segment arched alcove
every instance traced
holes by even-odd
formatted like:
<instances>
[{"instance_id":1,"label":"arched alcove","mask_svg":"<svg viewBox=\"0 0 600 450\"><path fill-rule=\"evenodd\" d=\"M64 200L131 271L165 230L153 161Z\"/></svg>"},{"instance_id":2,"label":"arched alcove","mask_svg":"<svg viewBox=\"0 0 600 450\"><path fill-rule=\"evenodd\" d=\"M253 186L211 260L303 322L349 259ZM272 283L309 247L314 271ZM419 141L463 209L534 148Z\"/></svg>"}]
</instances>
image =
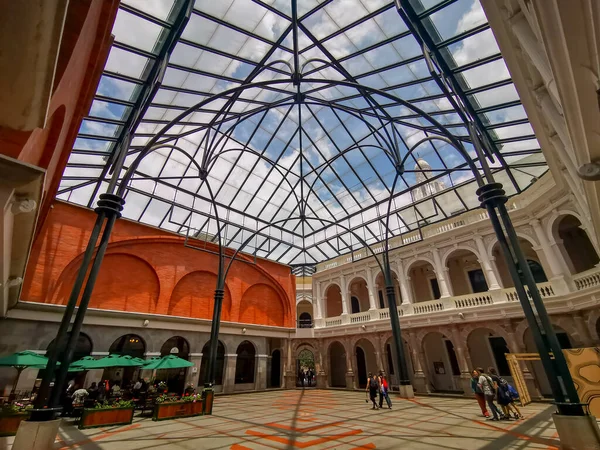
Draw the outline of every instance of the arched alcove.
<instances>
[{"instance_id":1,"label":"arched alcove","mask_svg":"<svg viewBox=\"0 0 600 450\"><path fill-rule=\"evenodd\" d=\"M499 375L506 378L511 376L508 364L506 360L505 354L510 352L507 344L504 338L495 334L493 330L486 328L478 328L469 333L467 340L467 345L471 361L473 368L483 368L487 373L488 367L493 367L498 371Z\"/></svg>"},{"instance_id":2,"label":"arched alcove","mask_svg":"<svg viewBox=\"0 0 600 450\"><path fill-rule=\"evenodd\" d=\"M594 268L600 261L598 255L585 230L581 229L581 222L574 215L565 215L555 220L553 228L554 237L572 275Z\"/></svg>"},{"instance_id":3,"label":"arched alcove","mask_svg":"<svg viewBox=\"0 0 600 450\"><path fill-rule=\"evenodd\" d=\"M447 337L438 332L429 332L422 340L423 349L427 362L427 366L428 380L434 391L444 392L451 392L459 390L456 381L454 377L460 376L460 370L453 344Z\"/></svg>"},{"instance_id":4,"label":"arched alcove","mask_svg":"<svg viewBox=\"0 0 600 450\"><path fill-rule=\"evenodd\" d=\"M89 307L98 309L150 313L154 313L160 289L158 277L152 266L139 257L122 253L110 253L105 256L90 300ZM70 274L63 275L53 296L53 303L65 304L69 297L78 266L69 267Z\"/></svg>"},{"instance_id":5,"label":"arched alcove","mask_svg":"<svg viewBox=\"0 0 600 450\"><path fill-rule=\"evenodd\" d=\"M212 319L214 306L214 294L217 283L217 276L212 273L204 271L196 271L187 274L180 279L173 290L169 303L168 314L175 316L188 317L206 319ZM225 292L222 305L221 320L226 321L230 321L231 304L231 295L227 286L225 286Z\"/></svg>"},{"instance_id":6,"label":"arched alcove","mask_svg":"<svg viewBox=\"0 0 600 450\"><path fill-rule=\"evenodd\" d=\"M133 358L144 358L146 347L144 340L139 336L135 334L126 334L116 339L109 348L109 353L112 354L127 355Z\"/></svg>"},{"instance_id":7,"label":"arched alcove","mask_svg":"<svg viewBox=\"0 0 600 450\"><path fill-rule=\"evenodd\" d=\"M271 365L270 380L269 387L273 388L277 388L281 386L281 352L278 348L272 352L271 357Z\"/></svg>"},{"instance_id":8,"label":"arched alcove","mask_svg":"<svg viewBox=\"0 0 600 450\"><path fill-rule=\"evenodd\" d=\"M222 386L223 382L225 346L219 339L217 347L217 352L215 370L215 376L214 385ZM210 349L210 341L205 343L202 349L202 355L199 380L198 386L202 388L207 380L206 380Z\"/></svg>"},{"instance_id":9,"label":"arched alcove","mask_svg":"<svg viewBox=\"0 0 600 450\"><path fill-rule=\"evenodd\" d=\"M235 380L235 384L253 384L255 380L256 356L256 350L254 344L246 340L238 345L236 352L237 356L236 361ZM253 389L252 385L251 389Z\"/></svg>"},{"instance_id":10,"label":"arched alcove","mask_svg":"<svg viewBox=\"0 0 600 450\"><path fill-rule=\"evenodd\" d=\"M527 240L519 237L519 244L523 252L536 283L542 283L548 281L548 278L544 269L541 263L540 257L534 249L532 244ZM497 241L492 248L492 254L502 286L505 288L514 287L514 283L510 274L500 247L500 245ZM523 282L525 283L522 273L517 264L519 274Z\"/></svg>"},{"instance_id":11,"label":"arched alcove","mask_svg":"<svg viewBox=\"0 0 600 450\"><path fill-rule=\"evenodd\" d=\"M310 387L313 381L309 375L310 374L314 374L316 369L315 362L315 357L313 352L307 348L303 348L298 354L296 361L296 374L297 372L296 385L298 387Z\"/></svg>"},{"instance_id":12,"label":"arched alcove","mask_svg":"<svg viewBox=\"0 0 600 450\"><path fill-rule=\"evenodd\" d=\"M344 346L339 341L335 341L330 344L328 351L329 357L329 385L332 387L346 387L346 374L347 370L346 361L346 355Z\"/></svg>"},{"instance_id":13,"label":"arched alcove","mask_svg":"<svg viewBox=\"0 0 600 450\"><path fill-rule=\"evenodd\" d=\"M488 285L482 267L478 261L478 257L474 252L464 249L457 249L450 253L446 259L446 266L448 270L449 281L452 287L452 293L456 296L488 291Z\"/></svg>"},{"instance_id":14,"label":"arched alcove","mask_svg":"<svg viewBox=\"0 0 600 450\"><path fill-rule=\"evenodd\" d=\"M325 291L326 304L325 302L326 317L335 317L341 315L343 310L342 305L342 301L341 290L339 286L335 284L331 284Z\"/></svg>"},{"instance_id":15,"label":"arched alcove","mask_svg":"<svg viewBox=\"0 0 600 450\"><path fill-rule=\"evenodd\" d=\"M361 277L355 277L349 284L349 293L351 300L351 308L350 313L356 313L363 312L369 310L369 295L368 291L367 282Z\"/></svg>"},{"instance_id":16,"label":"arched alcove","mask_svg":"<svg viewBox=\"0 0 600 450\"><path fill-rule=\"evenodd\" d=\"M385 370L388 375L389 379L395 385L399 384L399 374L394 364L393 355L393 342L391 337L385 342L385 358L384 362ZM413 355L406 340L402 338L404 354L409 378L414 386L414 368Z\"/></svg>"},{"instance_id":17,"label":"arched alcove","mask_svg":"<svg viewBox=\"0 0 600 450\"><path fill-rule=\"evenodd\" d=\"M313 324L312 320L313 314L313 306L310 302L306 300L302 300L296 304L297 317L298 322L297 325L298 328L311 328Z\"/></svg>"},{"instance_id":18,"label":"arched alcove","mask_svg":"<svg viewBox=\"0 0 600 450\"><path fill-rule=\"evenodd\" d=\"M377 363L374 345L367 339L363 338L358 341L355 346L355 353L357 373L357 383L360 388L365 388L368 377L368 373L376 374L381 370L377 367Z\"/></svg>"},{"instance_id":19,"label":"arched alcove","mask_svg":"<svg viewBox=\"0 0 600 450\"><path fill-rule=\"evenodd\" d=\"M86 356L92 355L93 347L93 343L91 339L87 334L80 332L75 347L71 361L76 361ZM50 353L54 348L55 344L55 338L49 344L47 348L46 355L48 357ZM58 358L59 361L63 359L64 355L65 347L59 349ZM72 334L69 332L68 337Z\"/></svg>"},{"instance_id":20,"label":"arched alcove","mask_svg":"<svg viewBox=\"0 0 600 450\"><path fill-rule=\"evenodd\" d=\"M376 297L375 301L377 308L387 308L389 307L387 295L386 291L385 280L383 275L380 271L375 278ZM391 273L397 305L401 305L401 300L405 303L409 300L405 299L401 299L398 278L395 272L392 271Z\"/></svg>"},{"instance_id":21,"label":"arched alcove","mask_svg":"<svg viewBox=\"0 0 600 450\"><path fill-rule=\"evenodd\" d=\"M265 284L255 284L245 291L242 297L240 304L239 322L244 323L277 326L284 326L285 322L285 315L283 302L280 296L274 288Z\"/></svg>"},{"instance_id":22,"label":"arched alcove","mask_svg":"<svg viewBox=\"0 0 600 450\"><path fill-rule=\"evenodd\" d=\"M168 386L169 392L183 392L185 388L185 381L188 368L183 368L179 369L158 370L156 374L156 379L165 381ZM161 357L171 354L183 359L188 360L189 358L190 347L188 341L184 338L180 336L173 336L163 343L161 347Z\"/></svg>"},{"instance_id":23,"label":"arched alcove","mask_svg":"<svg viewBox=\"0 0 600 450\"><path fill-rule=\"evenodd\" d=\"M415 302L423 302L441 298L441 293L437 278L432 264L427 261L419 260L412 263L408 269L408 273L410 280L410 285L413 293L412 297Z\"/></svg>"}]
</instances>

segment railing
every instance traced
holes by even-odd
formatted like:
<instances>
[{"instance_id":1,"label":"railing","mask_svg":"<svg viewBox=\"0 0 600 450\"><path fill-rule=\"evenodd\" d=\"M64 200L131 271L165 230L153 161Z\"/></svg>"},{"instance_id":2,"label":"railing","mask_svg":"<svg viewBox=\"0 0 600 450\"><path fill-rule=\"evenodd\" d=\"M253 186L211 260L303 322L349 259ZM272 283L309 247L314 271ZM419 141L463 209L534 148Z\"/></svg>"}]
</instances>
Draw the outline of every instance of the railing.
<instances>
[{"instance_id":1,"label":"railing","mask_svg":"<svg viewBox=\"0 0 600 450\"><path fill-rule=\"evenodd\" d=\"M445 309L444 305L444 301L440 300L431 301L418 303L413 304L413 314L422 314L435 312L442 311Z\"/></svg>"},{"instance_id":2,"label":"railing","mask_svg":"<svg viewBox=\"0 0 600 450\"><path fill-rule=\"evenodd\" d=\"M342 321L341 317L334 317L330 318L326 318L325 321L325 327L336 326L342 325Z\"/></svg>"},{"instance_id":3,"label":"railing","mask_svg":"<svg viewBox=\"0 0 600 450\"><path fill-rule=\"evenodd\" d=\"M492 293L488 292L485 292L465 295L452 298L455 308L459 309L461 308L478 307L476 306L490 305L494 303Z\"/></svg>"},{"instance_id":4,"label":"railing","mask_svg":"<svg viewBox=\"0 0 600 450\"><path fill-rule=\"evenodd\" d=\"M349 321L351 324L358 323L366 322L370 321L371 317L370 313L371 312L367 311L365 312L357 313L349 315Z\"/></svg>"},{"instance_id":5,"label":"railing","mask_svg":"<svg viewBox=\"0 0 600 450\"><path fill-rule=\"evenodd\" d=\"M543 283L538 283L537 285L539 293L542 298L548 298L556 296L551 282L545 282ZM507 302L515 302L519 300L515 287L502 290ZM529 290L526 286L525 289L530 299L532 298Z\"/></svg>"},{"instance_id":6,"label":"railing","mask_svg":"<svg viewBox=\"0 0 600 450\"><path fill-rule=\"evenodd\" d=\"M598 286L600 285L600 273L597 267L573 276L573 281L577 290L587 289L588 288Z\"/></svg>"},{"instance_id":7,"label":"railing","mask_svg":"<svg viewBox=\"0 0 600 450\"><path fill-rule=\"evenodd\" d=\"M477 210L473 210L461 214L454 219L450 219L440 223L426 226L419 230L408 232L393 238L389 242L390 248L398 247L409 244L444 233L449 232L460 227L490 219L486 211ZM316 271L318 272L338 267L372 255L364 248L353 253L353 255L344 255L329 261L317 264ZM372 247L374 253L378 254L383 251L383 245L380 244ZM506 207L510 210L518 209L515 202L509 202Z\"/></svg>"}]
</instances>

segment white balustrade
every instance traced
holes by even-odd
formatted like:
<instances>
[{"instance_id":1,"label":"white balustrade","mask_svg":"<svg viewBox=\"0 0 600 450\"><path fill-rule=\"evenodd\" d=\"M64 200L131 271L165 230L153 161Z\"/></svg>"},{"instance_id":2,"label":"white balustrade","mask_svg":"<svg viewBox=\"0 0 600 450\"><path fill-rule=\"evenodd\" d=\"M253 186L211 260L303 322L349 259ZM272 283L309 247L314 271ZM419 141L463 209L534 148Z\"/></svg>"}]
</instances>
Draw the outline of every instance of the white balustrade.
<instances>
[{"instance_id":1,"label":"white balustrade","mask_svg":"<svg viewBox=\"0 0 600 450\"><path fill-rule=\"evenodd\" d=\"M445 309L444 301L440 300L432 300L434 301L429 301L417 303L413 304L413 310L414 314L421 314L437 312L442 311Z\"/></svg>"},{"instance_id":2,"label":"white balustrade","mask_svg":"<svg viewBox=\"0 0 600 450\"><path fill-rule=\"evenodd\" d=\"M326 318L325 321L325 327L337 326L342 325L342 321L341 317L334 317L330 318Z\"/></svg>"},{"instance_id":3,"label":"white balustrade","mask_svg":"<svg viewBox=\"0 0 600 450\"><path fill-rule=\"evenodd\" d=\"M600 269L596 267L592 269L573 276L573 281L577 290L587 289L591 287L600 286Z\"/></svg>"},{"instance_id":4,"label":"white balustrade","mask_svg":"<svg viewBox=\"0 0 600 450\"><path fill-rule=\"evenodd\" d=\"M488 292L484 292L453 297L451 299L454 303L455 308L460 309L494 304L492 293Z\"/></svg>"},{"instance_id":5,"label":"white balustrade","mask_svg":"<svg viewBox=\"0 0 600 450\"><path fill-rule=\"evenodd\" d=\"M366 322L370 321L371 317L370 313L371 312L367 311L365 312L355 313L349 315L349 320L351 324Z\"/></svg>"}]
</instances>

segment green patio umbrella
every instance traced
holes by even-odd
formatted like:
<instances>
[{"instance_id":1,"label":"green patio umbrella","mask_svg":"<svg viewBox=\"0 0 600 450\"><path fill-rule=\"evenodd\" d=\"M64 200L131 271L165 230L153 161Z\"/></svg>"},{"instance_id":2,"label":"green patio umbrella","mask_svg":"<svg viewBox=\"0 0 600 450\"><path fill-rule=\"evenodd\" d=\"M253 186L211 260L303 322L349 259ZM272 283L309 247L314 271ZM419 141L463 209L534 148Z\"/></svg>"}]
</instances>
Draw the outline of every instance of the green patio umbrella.
<instances>
[{"instance_id":1,"label":"green patio umbrella","mask_svg":"<svg viewBox=\"0 0 600 450\"><path fill-rule=\"evenodd\" d=\"M194 364L188 361L171 354L156 360L152 360L142 368L145 370L176 369L190 367L194 365Z\"/></svg>"},{"instance_id":2,"label":"green patio umbrella","mask_svg":"<svg viewBox=\"0 0 600 450\"><path fill-rule=\"evenodd\" d=\"M41 369L45 368L48 362L48 358L31 351L22 351L0 358L0 367L13 367L17 370L17 374L11 393L11 397L14 393L22 371L26 368L34 368ZM60 363L56 362L58 366Z\"/></svg>"},{"instance_id":3,"label":"green patio umbrella","mask_svg":"<svg viewBox=\"0 0 600 450\"><path fill-rule=\"evenodd\" d=\"M144 360L137 358L133 358L127 355L112 354L99 359L94 359L91 357L86 357L71 364L77 367L88 370L97 369L101 369L119 367L138 367L143 365Z\"/></svg>"},{"instance_id":4,"label":"green patio umbrella","mask_svg":"<svg viewBox=\"0 0 600 450\"><path fill-rule=\"evenodd\" d=\"M90 370L92 365L96 363L97 359L92 356L85 356L79 360L75 361L70 364L69 371L84 370Z\"/></svg>"}]
</instances>

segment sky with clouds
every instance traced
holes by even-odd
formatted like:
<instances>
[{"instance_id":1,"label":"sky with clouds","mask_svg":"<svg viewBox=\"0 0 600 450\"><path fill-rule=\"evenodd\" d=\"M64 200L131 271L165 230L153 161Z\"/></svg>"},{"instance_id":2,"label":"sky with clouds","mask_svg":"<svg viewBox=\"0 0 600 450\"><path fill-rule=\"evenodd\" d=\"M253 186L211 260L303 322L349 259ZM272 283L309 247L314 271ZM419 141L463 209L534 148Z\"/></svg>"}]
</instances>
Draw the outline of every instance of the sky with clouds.
<instances>
[{"instance_id":1,"label":"sky with clouds","mask_svg":"<svg viewBox=\"0 0 600 450\"><path fill-rule=\"evenodd\" d=\"M402 157L421 139L439 134L433 123L411 110L410 104L428 113L462 141L469 155L475 156L462 119L430 73L420 45L390 0L299 1L298 70L302 75L303 102L295 102L297 88L291 81L290 71L295 66L290 0L195 0L194 11L170 55L162 81L135 132L125 167L131 165L139 150L158 134L187 152L209 171L207 182L200 182L197 170L186 155L171 148L157 149L142 160L127 194L124 217L184 234L218 232L215 212L229 224L221 230L227 244L236 248L258 231L245 250L286 263L314 263L363 246L357 236L370 245L384 238L388 198L395 197L388 227L394 236L415 229L421 221L434 222L464 210L478 207L472 173L465 170L462 155L441 139L424 143L408 158L405 173L391 190L396 175L394 153ZM410 0L426 24L442 54L501 155L492 164L509 195L520 191L547 170L532 130L478 0L459 0L431 14L426 14L439 0ZM88 116L83 122L57 197L81 205L92 205L108 184L98 177L130 117L182 2L178 0L123 0L112 31L116 38ZM431 168L426 177L437 178L446 189L416 202L413 190L417 179L414 170L417 158L425 159ZM178 123L167 125L185 110L213 96L249 83L271 83L207 101L202 107L189 111ZM338 84L344 80L389 93L392 97ZM209 186L216 200L217 210L211 204ZM307 220L298 220L302 210Z\"/></svg>"}]
</instances>

